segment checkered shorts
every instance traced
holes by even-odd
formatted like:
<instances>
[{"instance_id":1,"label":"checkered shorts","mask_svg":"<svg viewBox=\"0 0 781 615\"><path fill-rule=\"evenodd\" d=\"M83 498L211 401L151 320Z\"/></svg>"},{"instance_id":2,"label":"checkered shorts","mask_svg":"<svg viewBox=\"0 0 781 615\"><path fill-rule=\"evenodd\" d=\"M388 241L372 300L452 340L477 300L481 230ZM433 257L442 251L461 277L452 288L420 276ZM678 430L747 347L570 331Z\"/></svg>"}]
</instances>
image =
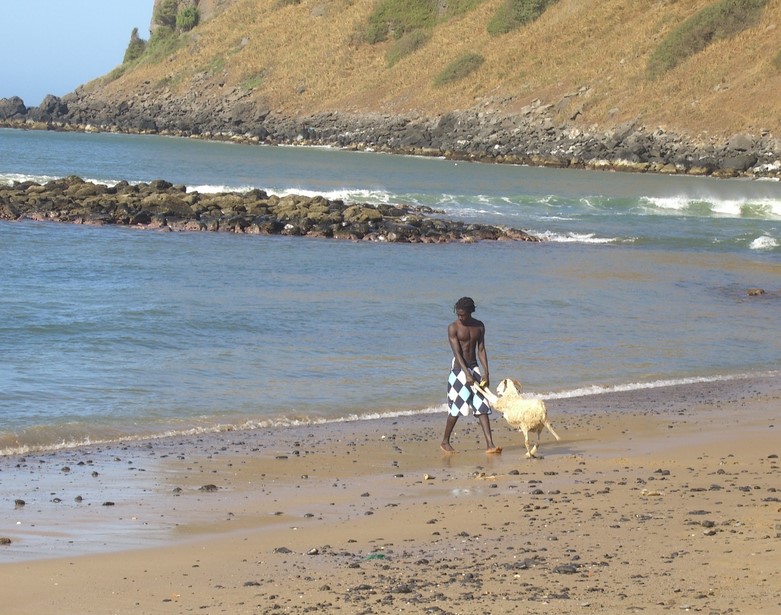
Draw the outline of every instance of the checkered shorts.
<instances>
[{"instance_id":1,"label":"checkered shorts","mask_svg":"<svg viewBox=\"0 0 781 615\"><path fill-rule=\"evenodd\" d=\"M491 407L484 397L470 388L466 383L466 375L453 359L447 385L447 402L449 414L453 416L460 414L467 416L471 410L475 416L491 414ZM481 379L480 369L478 365L468 366L473 376L478 383Z\"/></svg>"}]
</instances>

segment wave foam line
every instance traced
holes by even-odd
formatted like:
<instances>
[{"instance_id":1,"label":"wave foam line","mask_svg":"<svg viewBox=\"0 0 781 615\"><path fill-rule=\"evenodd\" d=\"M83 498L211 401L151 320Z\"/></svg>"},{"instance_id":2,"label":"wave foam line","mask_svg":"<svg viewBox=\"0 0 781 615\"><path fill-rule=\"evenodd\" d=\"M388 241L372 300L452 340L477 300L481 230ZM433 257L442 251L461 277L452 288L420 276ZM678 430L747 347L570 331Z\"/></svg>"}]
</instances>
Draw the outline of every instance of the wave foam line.
<instances>
[{"instance_id":1,"label":"wave foam line","mask_svg":"<svg viewBox=\"0 0 781 615\"><path fill-rule=\"evenodd\" d=\"M661 388L715 382L726 382L754 378L761 376L777 376L779 372L772 371L763 373L749 373L726 375L672 379L665 379L648 382L636 382L614 385L594 385L570 390L540 394L528 394L527 397L545 400L562 399L599 395L612 393Z\"/></svg>"},{"instance_id":2,"label":"wave foam line","mask_svg":"<svg viewBox=\"0 0 781 615\"><path fill-rule=\"evenodd\" d=\"M42 444L26 444L18 441L0 448L0 456L21 455L79 449L91 446L103 446L122 443L152 441L180 437L191 437L237 431L253 431L263 429L279 429L306 426L345 423L357 421L412 416L422 414L444 413L446 406L442 405L420 409L382 412L353 413L342 417L320 418L305 417L301 418L281 417L270 419L251 419L236 423L224 423L180 429L168 429L157 433L139 434L119 434L110 437L98 438L86 436L71 440L62 440L56 443Z\"/></svg>"}]
</instances>

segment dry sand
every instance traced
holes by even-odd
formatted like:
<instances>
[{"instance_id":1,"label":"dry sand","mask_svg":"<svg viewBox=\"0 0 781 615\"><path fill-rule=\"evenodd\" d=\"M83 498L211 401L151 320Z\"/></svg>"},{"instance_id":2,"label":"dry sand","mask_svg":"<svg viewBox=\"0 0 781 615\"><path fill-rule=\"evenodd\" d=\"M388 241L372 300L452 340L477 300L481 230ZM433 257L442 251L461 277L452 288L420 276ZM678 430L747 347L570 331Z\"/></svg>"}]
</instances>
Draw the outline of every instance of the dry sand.
<instances>
[{"instance_id":1,"label":"dry sand","mask_svg":"<svg viewBox=\"0 0 781 615\"><path fill-rule=\"evenodd\" d=\"M238 432L0 458L0 537L12 540L0 548L1 612L8 615L52 613L434 613L658 613L690 611L713 613L781 613L781 425L781 378L777 376L549 401L549 415L562 441L543 433L541 459L525 460L522 438L495 415L494 441L505 448L501 455L485 455L478 422L469 416L458 423L452 442L460 452L447 456L439 450L445 416L426 415L252 432Z\"/></svg>"}]
</instances>

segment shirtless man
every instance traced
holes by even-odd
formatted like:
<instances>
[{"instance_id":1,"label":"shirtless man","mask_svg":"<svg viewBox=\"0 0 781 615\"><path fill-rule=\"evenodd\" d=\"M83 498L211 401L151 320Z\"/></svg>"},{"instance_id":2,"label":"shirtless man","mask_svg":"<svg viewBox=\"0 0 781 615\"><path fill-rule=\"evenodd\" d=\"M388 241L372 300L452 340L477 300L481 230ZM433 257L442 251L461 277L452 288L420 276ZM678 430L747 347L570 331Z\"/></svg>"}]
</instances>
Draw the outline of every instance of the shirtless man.
<instances>
[{"instance_id":1,"label":"shirtless man","mask_svg":"<svg viewBox=\"0 0 781 615\"><path fill-rule=\"evenodd\" d=\"M448 326L448 338L454 356L449 374L447 391L448 415L441 449L447 453L456 452L450 442L451 434L460 415L467 415L470 410L478 417L485 437L487 453L501 453L501 448L495 446L492 440L490 421L491 408L487 401L478 393L472 390L472 385L482 381L486 387L489 382L489 371L484 339L485 327L482 322L472 317L475 307L474 301L468 297L462 297L455 305L454 310L458 318Z\"/></svg>"}]
</instances>

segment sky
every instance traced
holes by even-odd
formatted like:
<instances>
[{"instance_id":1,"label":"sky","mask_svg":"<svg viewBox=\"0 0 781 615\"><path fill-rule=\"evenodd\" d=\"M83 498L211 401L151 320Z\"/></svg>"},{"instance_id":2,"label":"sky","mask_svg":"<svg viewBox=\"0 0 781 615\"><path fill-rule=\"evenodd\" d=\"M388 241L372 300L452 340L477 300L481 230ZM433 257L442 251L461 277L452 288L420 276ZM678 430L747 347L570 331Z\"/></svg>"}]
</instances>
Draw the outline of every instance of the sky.
<instances>
[{"instance_id":1,"label":"sky","mask_svg":"<svg viewBox=\"0 0 781 615\"><path fill-rule=\"evenodd\" d=\"M154 0L0 0L0 99L19 95L28 107L37 107L47 94L62 96L74 90L80 85L103 75L121 64L133 29L137 27L141 38L148 40Z\"/></svg>"}]
</instances>

